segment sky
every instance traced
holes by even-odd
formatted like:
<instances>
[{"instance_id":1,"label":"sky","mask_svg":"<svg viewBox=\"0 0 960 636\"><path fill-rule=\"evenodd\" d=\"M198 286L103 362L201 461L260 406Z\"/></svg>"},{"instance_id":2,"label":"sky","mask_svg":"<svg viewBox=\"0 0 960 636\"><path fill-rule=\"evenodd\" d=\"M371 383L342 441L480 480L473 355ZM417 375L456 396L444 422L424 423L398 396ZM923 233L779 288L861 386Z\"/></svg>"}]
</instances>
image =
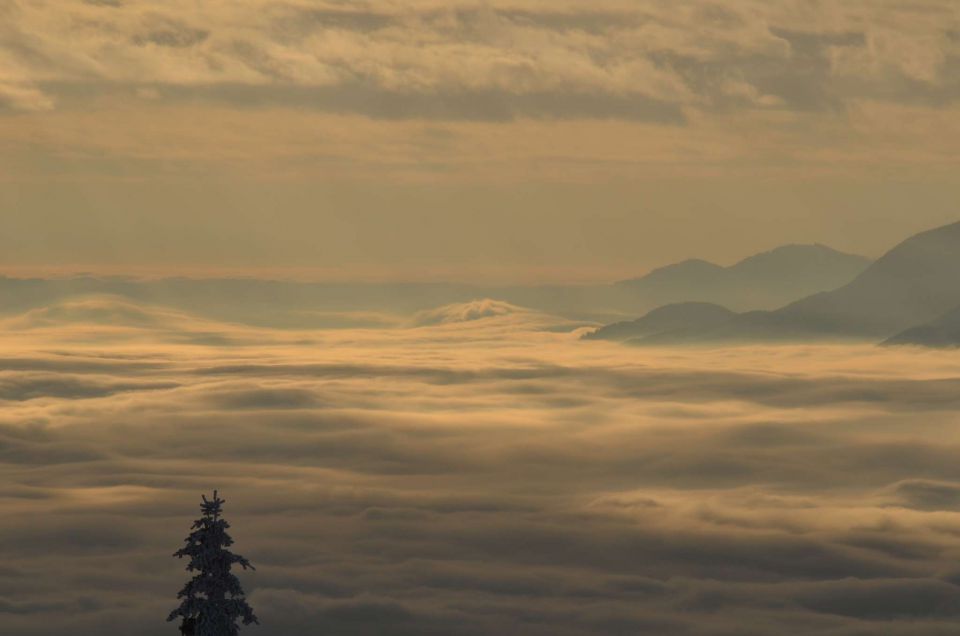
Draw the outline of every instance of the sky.
<instances>
[{"instance_id":1,"label":"sky","mask_svg":"<svg viewBox=\"0 0 960 636\"><path fill-rule=\"evenodd\" d=\"M615 281L693 256L727 264L785 243L820 243L873 258L917 232L959 221L960 167L960 2L947 0L0 0L0 632L14 636L170 635L166 619L190 573L174 558L199 511L200 495L219 489L237 551L258 569L237 572L262 626L241 631L251 635L428 636L665 634L671 636L955 636L960 613L960 361L955 350L874 344L908 325L955 344L955 284L958 225L917 238L876 265L802 249L731 273L636 286L518 287L500 283ZM702 301L703 287L737 310L757 309L769 285L791 290L824 267L858 282L782 310L697 322L719 311L691 301L631 326L663 337L738 337L667 348L581 338L600 324L635 318L664 299ZM126 276L250 277L348 281L342 285L298 285L247 279L131 281ZM354 285L353 281L453 281L450 285ZM115 276L23 281L18 276L61 277L85 272ZM714 271L696 262L681 271Z\"/></svg>"},{"instance_id":2,"label":"sky","mask_svg":"<svg viewBox=\"0 0 960 636\"><path fill-rule=\"evenodd\" d=\"M906 235L955 220L960 190L960 6L950 0L728 1L408 0L401 2L268 1L0 0L0 267L5 273L96 272L202 275L212 273L340 279L550 281L613 280L691 256L727 263L786 242L819 242L875 257Z\"/></svg>"}]
</instances>

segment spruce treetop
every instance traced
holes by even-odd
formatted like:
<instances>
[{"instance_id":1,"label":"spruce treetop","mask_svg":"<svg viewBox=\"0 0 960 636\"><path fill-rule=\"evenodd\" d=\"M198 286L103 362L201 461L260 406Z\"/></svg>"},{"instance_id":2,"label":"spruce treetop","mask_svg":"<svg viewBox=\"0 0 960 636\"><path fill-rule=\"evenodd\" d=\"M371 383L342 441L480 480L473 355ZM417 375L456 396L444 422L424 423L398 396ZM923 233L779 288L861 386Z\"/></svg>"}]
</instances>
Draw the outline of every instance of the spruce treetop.
<instances>
[{"instance_id":1,"label":"spruce treetop","mask_svg":"<svg viewBox=\"0 0 960 636\"><path fill-rule=\"evenodd\" d=\"M245 625L260 623L245 599L244 592L237 577L229 571L235 563L246 569L255 569L247 559L226 549L234 543L226 530L231 526L221 516L224 501L214 489L213 498L209 500L203 494L201 506L202 516L193 523L190 534L185 540L185 546L172 555L179 558L188 557L187 571L197 572L184 586L178 594L181 604L168 615L168 622L182 616L181 632L185 634L194 634L198 636L235 636L239 633L238 619Z\"/></svg>"}]
</instances>

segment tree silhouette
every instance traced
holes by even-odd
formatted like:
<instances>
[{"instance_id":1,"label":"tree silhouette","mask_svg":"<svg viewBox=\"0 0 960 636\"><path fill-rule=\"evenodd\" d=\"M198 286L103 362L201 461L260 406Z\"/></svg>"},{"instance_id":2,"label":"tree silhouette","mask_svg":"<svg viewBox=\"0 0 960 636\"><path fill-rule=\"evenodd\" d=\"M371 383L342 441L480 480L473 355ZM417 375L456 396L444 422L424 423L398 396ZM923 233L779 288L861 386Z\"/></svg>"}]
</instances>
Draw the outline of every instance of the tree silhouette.
<instances>
[{"instance_id":1,"label":"tree silhouette","mask_svg":"<svg viewBox=\"0 0 960 636\"><path fill-rule=\"evenodd\" d=\"M239 564L245 569L255 569L246 559L227 550L233 541L226 531L230 526L221 516L223 501L214 489L212 501L202 495L202 517L193 523L192 531L185 541L186 545L172 555L181 558L185 556L190 558L186 570L198 573L187 582L178 594L181 604L168 615L167 621L175 620L178 616L183 618L180 629L182 634L192 636L236 636L240 629L236 622L240 618L244 625L260 623L245 599L239 580L230 571L232 565Z\"/></svg>"}]
</instances>

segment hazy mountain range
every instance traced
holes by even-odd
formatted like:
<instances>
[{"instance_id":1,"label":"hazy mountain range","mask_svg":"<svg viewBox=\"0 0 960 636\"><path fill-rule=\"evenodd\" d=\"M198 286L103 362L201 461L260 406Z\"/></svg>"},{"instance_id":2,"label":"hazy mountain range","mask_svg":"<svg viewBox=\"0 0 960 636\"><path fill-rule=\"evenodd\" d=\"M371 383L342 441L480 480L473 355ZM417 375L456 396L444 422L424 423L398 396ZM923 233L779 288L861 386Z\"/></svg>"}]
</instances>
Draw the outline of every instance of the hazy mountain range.
<instances>
[{"instance_id":1,"label":"hazy mountain range","mask_svg":"<svg viewBox=\"0 0 960 636\"><path fill-rule=\"evenodd\" d=\"M909 328L887 339L886 344L910 344L937 347L948 346L952 347L960 346L960 305L931 322Z\"/></svg>"},{"instance_id":2,"label":"hazy mountain range","mask_svg":"<svg viewBox=\"0 0 960 636\"><path fill-rule=\"evenodd\" d=\"M701 260L688 260L654 270L645 276L611 284L486 286L455 283L319 283L250 279L201 279L173 278L154 280L85 276L56 279L0 278L0 317L31 316L31 320L71 315L80 307L89 313L94 305L61 304L67 301L106 297L190 314L204 319L278 328L384 327L448 322L449 316L485 317L530 312L562 318L554 323L568 327L611 323L584 336L588 339L611 339L634 344L819 340L863 340L888 343L951 346L960 344L960 222L911 236L872 263L862 257L839 252L823 245L786 245L724 267ZM98 320L112 321L120 304L95 304Z\"/></svg>"},{"instance_id":3,"label":"hazy mountain range","mask_svg":"<svg viewBox=\"0 0 960 636\"><path fill-rule=\"evenodd\" d=\"M614 323L584 335L584 339L632 341L642 342L646 338L652 338L676 332L707 329L730 320L738 314L720 305L701 302L686 302L669 304L651 311L639 319Z\"/></svg>"},{"instance_id":4,"label":"hazy mountain range","mask_svg":"<svg viewBox=\"0 0 960 636\"><path fill-rule=\"evenodd\" d=\"M838 251L821 244L807 245L791 244L751 256L727 268L699 259L691 259L657 269L642 277L621 282L616 285L632 290L640 296L663 304L694 301L720 304L730 309L744 311L753 309L772 308L814 293L835 288L850 281L871 263L867 258Z\"/></svg>"},{"instance_id":5,"label":"hazy mountain range","mask_svg":"<svg viewBox=\"0 0 960 636\"><path fill-rule=\"evenodd\" d=\"M638 315L671 302L714 302L736 311L770 309L813 292L834 288L852 279L870 263L865 258L836 251L821 245L788 245L744 259L727 268L700 260L690 260L657 269L642 277L611 284L483 285L456 283L324 283L232 278L210 279L169 278L156 280L87 276L53 279L0 277L0 314L8 316L74 298L108 296L173 308L208 318L268 327L321 328L352 326L383 326L391 322L389 315L406 316L454 304L489 299L570 319L598 323L611 322Z\"/></svg>"},{"instance_id":6,"label":"hazy mountain range","mask_svg":"<svg viewBox=\"0 0 960 636\"><path fill-rule=\"evenodd\" d=\"M669 309L661 308L635 321L608 326L592 334L592 338L606 338L643 343L670 343L722 341L855 339L885 341L893 344L960 345L960 222L914 235L897 245L848 283L833 290L812 294L774 310L724 314L713 306L685 304L668 310L681 318L655 331L648 329Z\"/></svg>"}]
</instances>

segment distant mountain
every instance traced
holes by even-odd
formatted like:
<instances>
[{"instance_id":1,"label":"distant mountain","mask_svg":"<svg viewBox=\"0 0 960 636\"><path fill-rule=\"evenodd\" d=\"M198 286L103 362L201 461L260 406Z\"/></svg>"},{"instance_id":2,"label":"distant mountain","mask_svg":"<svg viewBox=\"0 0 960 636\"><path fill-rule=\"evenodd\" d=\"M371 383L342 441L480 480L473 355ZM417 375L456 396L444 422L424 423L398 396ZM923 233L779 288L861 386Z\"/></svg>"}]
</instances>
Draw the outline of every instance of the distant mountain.
<instances>
[{"instance_id":1,"label":"distant mountain","mask_svg":"<svg viewBox=\"0 0 960 636\"><path fill-rule=\"evenodd\" d=\"M809 293L835 287L853 278L867 263L866 259L840 253L822 246L786 246L748 258L729 268L694 259L656 270L643 278L621 283L498 285L439 282L316 282L238 278L178 278L146 279L88 276L22 279L0 276L0 319L73 299L104 295L169 308L211 320L279 328L325 328L401 324L409 317L444 306L470 303L476 299L491 299L577 322L606 323L637 317L659 306L677 302L712 302L738 311L779 306Z\"/></svg>"},{"instance_id":2,"label":"distant mountain","mask_svg":"<svg viewBox=\"0 0 960 636\"><path fill-rule=\"evenodd\" d=\"M447 305L469 303L476 299L490 298L544 313L593 324L610 322L642 314L653 307L633 294L612 284L491 285L433 282L314 282L242 278L177 278L147 279L83 276L63 278L13 278L0 275L0 319L73 299L103 296L125 298L133 302L164 306L213 320L276 328L305 328L372 327L405 323L411 316Z\"/></svg>"},{"instance_id":3,"label":"distant mountain","mask_svg":"<svg viewBox=\"0 0 960 636\"><path fill-rule=\"evenodd\" d=\"M717 304L737 310L770 309L814 293L836 288L850 281L864 270L871 262L865 257L840 252L821 244L806 245L790 244L749 257L729 267L724 267L699 259L691 259L657 269L642 277L619 282L617 286L627 288L648 302L659 305L683 302L705 302Z\"/></svg>"},{"instance_id":4,"label":"distant mountain","mask_svg":"<svg viewBox=\"0 0 960 636\"><path fill-rule=\"evenodd\" d=\"M834 291L815 295L796 302L774 312L775 321L819 332L876 336L888 336L910 327L932 321L960 303L960 223L955 223L918 234L904 241L889 251L849 284Z\"/></svg>"},{"instance_id":5,"label":"distant mountain","mask_svg":"<svg viewBox=\"0 0 960 636\"><path fill-rule=\"evenodd\" d=\"M814 294L773 311L754 311L741 314L727 322L702 329L692 328L672 335L679 341L726 340L770 340L846 338L870 339L887 338L913 326L930 323L960 304L960 222L914 235L893 248L848 284L832 291Z\"/></svg>"},{"instance_id":6,"label":"distant mountain","mask_svg":"<svg viewBox=\"0 0 960 636\"><path fill-rule=\"evenodd\" d=\"M631 321L618 322L600 328L583 336L583 339L623 341L640 338L644 338L675 330L696 329L703 329L716 326L734 318L737 314L726 308L712 303L690 302L671 304L655 309L638 319Z\"/></svg>"},{"instance_id":7,"label":"distant mountain","mask_svg":"<svg viewBox=\"0 0 960 636\"><path fill-rule=\"evenodd\" d=\"M960 347L960 305L930 323L909 328L888 339L884 344L891 345L914 345L932 347Z\"/></svg>"}]
</instances>

